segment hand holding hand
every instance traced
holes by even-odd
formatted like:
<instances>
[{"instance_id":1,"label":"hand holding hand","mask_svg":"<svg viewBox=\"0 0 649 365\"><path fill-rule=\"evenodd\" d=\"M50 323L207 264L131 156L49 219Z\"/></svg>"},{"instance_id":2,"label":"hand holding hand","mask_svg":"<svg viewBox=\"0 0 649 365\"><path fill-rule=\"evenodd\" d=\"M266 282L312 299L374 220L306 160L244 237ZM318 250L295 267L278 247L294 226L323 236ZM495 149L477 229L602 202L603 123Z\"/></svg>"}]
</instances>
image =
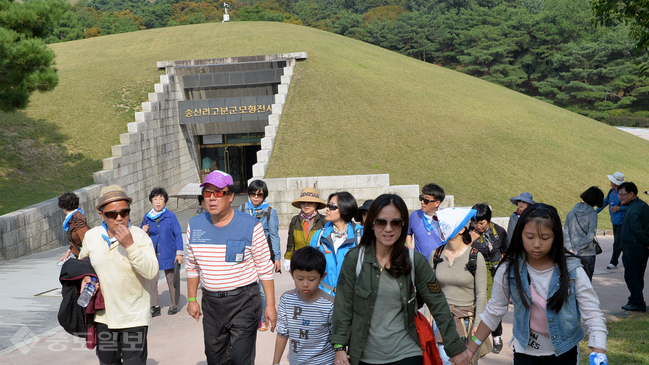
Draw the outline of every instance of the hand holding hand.
<instances>
[{"instance_id":1,"label":"hand holding hand","mask_svg":"<svg viewBox=\"0 0 649 365\"><path fill-rule=\"evenodd\" d=\"M116 224L115 229L115 236L120 245L124 247L125 248L129 248L134 242L133 238L130 231L126 226L125 224Z\"/></svg>"},{"instance_id":2,"label":"hand holding hand","mask_svg":"<svg viewBox=\"0 0 649 365\"><path fill-rule=\"evenodd\" d=\"M457 355L450 358L450 361L455 365L471 365L471 361L472 357L469 350L465 350L465 351Z\"/></svg>"},{"instance_id":3,"label":"hand holding hand","mask_svg":"<svg viewBox=\"0 0 649 365\"><path fill-rule=\"evenodd\" d=\"M336 351L335 354L335 361L334 365L350 365L349 360L350 356L347 355L346 351Z\"/></svg>"}]
</instances>

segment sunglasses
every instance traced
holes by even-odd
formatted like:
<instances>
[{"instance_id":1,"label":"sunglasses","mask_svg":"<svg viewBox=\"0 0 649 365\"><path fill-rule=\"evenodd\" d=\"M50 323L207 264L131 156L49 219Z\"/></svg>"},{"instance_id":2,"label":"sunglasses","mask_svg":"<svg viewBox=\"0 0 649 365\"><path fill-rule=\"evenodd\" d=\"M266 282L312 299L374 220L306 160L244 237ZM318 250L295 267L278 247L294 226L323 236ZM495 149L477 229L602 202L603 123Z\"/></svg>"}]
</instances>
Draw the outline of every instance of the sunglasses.
<instances>
[{"instance_id":1,"label":"sunglasses","mask_svg":"<svg viewBox=\"0 0 649 365\"><path fill-rule=\"evenodd\" d=\"M118 215L122 217L123 218L125 218L130 215L131 209L124 209L120 211L106 211L102 212L102 214L106 217L110 219L116 219Z\"/></svg>"},{"instance_id":2,"label":"sunglasses","mask_svg":"<svg viewBox=\"0 0 649 365\"><path fill-rule=\"evenodd\" d=\"M383 218L377 218L373 221L373 225L375 229L379 229L382 230L386 228L388 224L388 222L393 230L401 229L404 225L404 221L401 219L393 219L389 221Z\"/></svg>"},{"instance_id":3,"label":"sunglasses","mask_svg":"<svg viewBox=\"0 0 649 365\"><path fill-rule=\"evenodd\" d=\"M423 204L427 204L426 205L432 202L438 201L436 200L430 200L423 197L425 196L421 195L419 197L420 202L421 201L425 203Z\"/></svg>"},{"instance_id":4,"label":"sunglasses","mask_svg":"<svg viewBox=\"0 0 649 365\"><path fill-rule=\"evenodd\" d=\"M206 190L202 192L203 197L206 198L210 198L211 195L213 195L218 198L225 196L225 195L230 193L229 192L228 190L214 191L208 191Z\"/></svg>"},{"instance_id":5,"label":"sunglasses","mask_svg":"<svg viewBox=\"0 0 649 365\"><path fill-rule=\"evenodd\" d=\"M250 193L249 196L252 197L259 198L263 198L264 196L264 194L262 193Z\"/></svg>"},{"instance_id":6,"label":"sunglasses","mask_svg":"<svg viewBox=\"0 0 649 365\"><path fill-rule=\"evenodd\" d=\"M338 206L332 204L328 204L327 203L326 208L332 211L334 211L338 209Z\"/></svg>"}]
</instances>

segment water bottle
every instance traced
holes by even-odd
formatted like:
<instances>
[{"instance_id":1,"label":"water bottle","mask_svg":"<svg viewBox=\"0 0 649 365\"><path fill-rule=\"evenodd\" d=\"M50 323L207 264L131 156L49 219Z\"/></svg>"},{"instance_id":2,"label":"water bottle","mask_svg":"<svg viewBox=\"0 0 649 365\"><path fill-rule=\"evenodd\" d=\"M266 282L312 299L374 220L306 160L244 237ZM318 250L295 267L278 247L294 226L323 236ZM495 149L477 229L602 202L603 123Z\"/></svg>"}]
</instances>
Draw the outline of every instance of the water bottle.
<instances>
[{"instance_id":1,"label":"water bottle","mask_svg":"<svg viewBox=\"0 0 649 365\"><path fill-rule=\"evenodd\" d=\"M96 287L97 280L96 276L91 278L91 283L86 284L82 292L79 297L77 302L80 306L86 308L89 303L95 291Z\"/></svg>"}]
</instances>

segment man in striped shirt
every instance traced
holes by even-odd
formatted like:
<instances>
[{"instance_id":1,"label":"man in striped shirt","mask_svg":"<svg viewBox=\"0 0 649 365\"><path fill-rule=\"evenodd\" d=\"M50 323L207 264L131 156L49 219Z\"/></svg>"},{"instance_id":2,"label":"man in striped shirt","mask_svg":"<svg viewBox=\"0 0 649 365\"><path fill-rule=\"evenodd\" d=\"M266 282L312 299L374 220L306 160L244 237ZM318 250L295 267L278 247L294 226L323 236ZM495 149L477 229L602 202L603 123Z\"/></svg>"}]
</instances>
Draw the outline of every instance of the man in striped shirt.
<instances>
[{"instance_id":1,"label":"man in striped shirt","mask_svg":"<svg viewBox=\"0 0 649 365\"><path fill-rule=\"evenodd\" d=\"M231 208L234 195L233 178L222 171L214 171L208 175L201 186L206 212L193 217L190 221L187 229L188 243L188 255L186 263L188 294L188 313L197 320L204 314L203 325L206 358L209 365L229 363L235 365L249 365L254 359L258 323L261 316L261 298L257 281L260 280L268 299L265 310L266 326L273 331L276 323L276 317L273 272L269 249L261 223L255 218ZM199 281L202 287L203 296L201 301L203 312L196 300Z\"/></svg>"}]
</instances>

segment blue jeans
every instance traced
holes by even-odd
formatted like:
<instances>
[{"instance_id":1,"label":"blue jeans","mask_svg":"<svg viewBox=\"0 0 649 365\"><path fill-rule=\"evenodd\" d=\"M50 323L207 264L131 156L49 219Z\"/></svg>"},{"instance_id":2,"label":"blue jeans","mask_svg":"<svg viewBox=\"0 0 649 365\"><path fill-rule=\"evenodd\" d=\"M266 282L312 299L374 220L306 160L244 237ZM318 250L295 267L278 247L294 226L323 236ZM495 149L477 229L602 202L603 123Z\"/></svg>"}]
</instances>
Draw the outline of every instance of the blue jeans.
<instances>
[{"instance_id":1,"label":"blue jeans","mask_svg":"<svg viewBox=\"0 0 649 365\"><path fill-rule=\"evenodd\" d=\"M438 348L441 360L442 360L443 365L452 365L450 358L446 353L444 349L444 345L438 343ZM465 327L469 335L471 332L471 328L467 327L469 326L469 319L465 319ZM436 338L437 336L438 328L435 321L433 321L433 329L435 333Z\"/></svg>"}]
</instances>

